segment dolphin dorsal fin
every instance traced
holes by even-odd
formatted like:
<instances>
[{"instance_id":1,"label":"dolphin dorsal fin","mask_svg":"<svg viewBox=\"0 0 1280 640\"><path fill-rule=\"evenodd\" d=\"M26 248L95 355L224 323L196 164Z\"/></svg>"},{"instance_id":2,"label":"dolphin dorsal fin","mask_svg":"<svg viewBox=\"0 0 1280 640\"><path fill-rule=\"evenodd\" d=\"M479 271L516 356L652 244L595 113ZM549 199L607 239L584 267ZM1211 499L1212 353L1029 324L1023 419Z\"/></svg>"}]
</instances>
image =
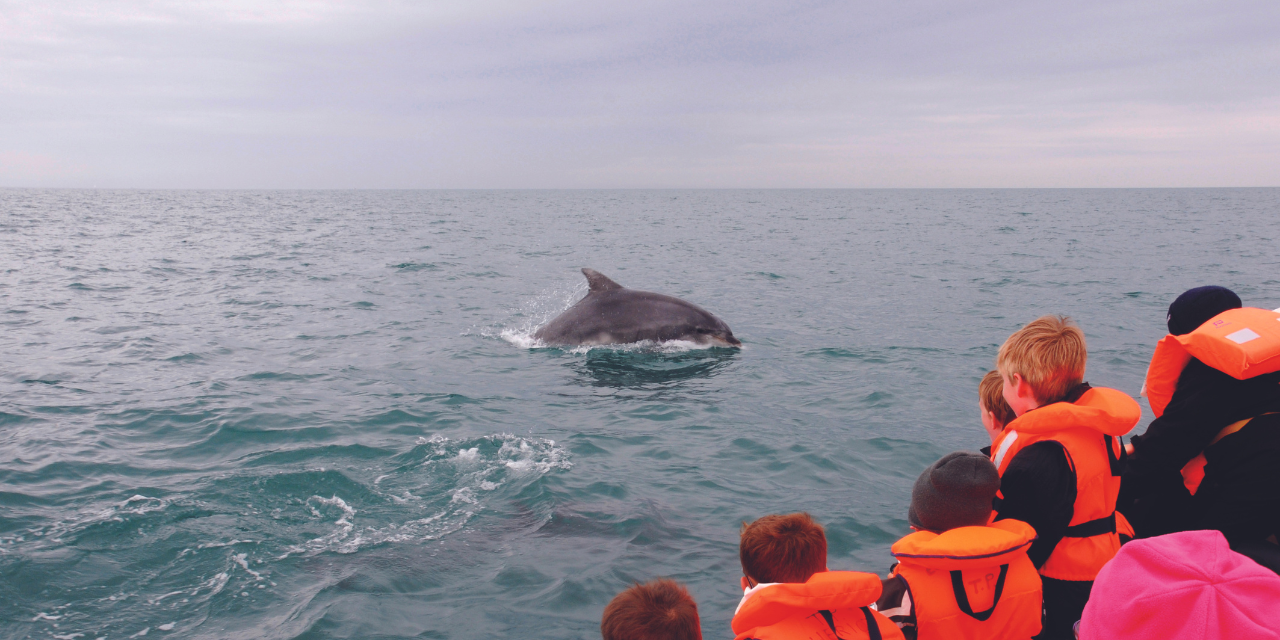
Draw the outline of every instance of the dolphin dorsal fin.
<instances>
[{"instance_id":1,"label":"dolphin dorsal fin","mask_svg":"<svg viewBox=\"0 0 1280 640\"><path fill-rule=\"evenodd\" d=\"M621 289L625 288L602 274L590 268L583 268L582 272L588 281L589 287L589 293L597 293Z\"/></svg>"}]
</instances>

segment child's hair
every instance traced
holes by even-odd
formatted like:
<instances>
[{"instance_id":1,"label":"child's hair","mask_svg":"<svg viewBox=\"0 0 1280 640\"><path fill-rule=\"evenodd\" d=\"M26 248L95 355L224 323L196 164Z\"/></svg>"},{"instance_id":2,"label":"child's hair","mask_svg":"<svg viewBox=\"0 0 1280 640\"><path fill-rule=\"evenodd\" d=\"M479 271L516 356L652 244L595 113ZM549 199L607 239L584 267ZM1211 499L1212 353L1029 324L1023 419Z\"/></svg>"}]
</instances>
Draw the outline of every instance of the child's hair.
<instances>
[{"instance_id":1,"label":"child's hair","mask_svg":"<svg viewBox=\"0 0 1280 640\"><path fill-rule=\"evenodd\" d=\"M1038 402L1047 404L1060 401L1076 386L1083 381L1087 355L1084 333L1069 317L1049 315L1034 320L1010 336L1000 348L997 358L997 369L1008 378L1018 373L1028 383Z\"/></svg>"},{"instance_id":2,"label":"child's hair","mask_svg":"<svg viewBox=\"0 0 1280 640\"><path fill-rule=\"evenodd\" d=\"M740 542L740 558L744 573L750 578L760 583L804 583L814 574L826 569L827 544L824 529L804 512L785 515L768 515L748 524L744 522Z\"/></svg>"},{"instance_id":3,"label":"child's hair","mask_svg":"<svg viewBox=\"0 0 1280 640\"><path fill-rule=\"evenodd\" d=\"M636 584L618 594L604 609L601 625L602 640L701 640L700 621L695 600L682 585L670 579L658 579L644 584Z\"/></svg>"},{"instance_id":4,"label":"child's hair","mask_svg":"<svg viewBox=\"0 0 1280 640\"><path fill-rule=\"evenodd\" d=\"M1006 426L1015 419L1016 415L1003 396L1003 380L998 371L988 371L981 380L979 387L980 402L985 410L992 413L1001 426Z\"/></svg>"}]
</instances>

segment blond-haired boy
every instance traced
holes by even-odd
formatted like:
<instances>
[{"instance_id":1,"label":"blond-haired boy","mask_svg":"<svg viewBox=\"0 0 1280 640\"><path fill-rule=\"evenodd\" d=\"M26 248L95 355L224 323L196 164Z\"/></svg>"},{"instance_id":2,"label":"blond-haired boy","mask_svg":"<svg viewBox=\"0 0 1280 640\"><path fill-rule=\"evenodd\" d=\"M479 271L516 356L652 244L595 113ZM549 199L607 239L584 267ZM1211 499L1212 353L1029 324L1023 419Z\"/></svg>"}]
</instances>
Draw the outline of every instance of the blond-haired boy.
<instances>
[{"instance_id":1,"label":"blond-haired boy","mask_svg":"<svg viewBox=\"0 0 1280 640\"><path fill-rule=\"evenodd\" d=\"M1142 414L1139 405L1128 395L1112 389L1094 388L1083 382L1087 356L1084 332L1068 317L1046 315L1022 327L1001 346L996 364L1003 383L1003 397L1016 415L992 444L992 458L1001 476L1001 488L996 500L996 519L1016 519L1029 523L1039 535L1028 554L1043 578L1045 623L1040 639L1072 638L1072 625L1079 619L1099 569L1118 551L1120 543L1115 510L1124 453L1119 437L1131 430Z\"/></svg>"}]
</instances>

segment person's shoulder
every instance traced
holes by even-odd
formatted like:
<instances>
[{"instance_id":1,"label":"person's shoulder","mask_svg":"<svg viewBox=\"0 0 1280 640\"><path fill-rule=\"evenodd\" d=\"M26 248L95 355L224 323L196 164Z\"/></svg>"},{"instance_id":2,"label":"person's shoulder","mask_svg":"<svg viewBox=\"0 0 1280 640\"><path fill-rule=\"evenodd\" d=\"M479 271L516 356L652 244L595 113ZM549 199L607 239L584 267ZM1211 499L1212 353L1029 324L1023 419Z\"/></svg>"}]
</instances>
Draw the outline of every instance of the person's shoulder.
<instances>
[{"instance_id":1,"label":"person's shoulder","mask_svg":"<svg viewBox=\"0 0 1280 640\"><path fill-rule=\"evenodd\" d=\"M1179 376L1178 389L1189 385L1193 386L1212 385L1230 385L1234 382L1238 382L1235 378L1204 363L1198 359L1193 357L1187 363Z\"/></svg>"},{"instance_id":2,"label":"person's shoulder","mask_svg":"<svg viewBox=\"0 0 1280 640\"><path fill-rule=\"evenodd\" d=\"M1187 364L1179 378L1177 386L1163 417L1167 419L1186 415L1199 422L1210 416L1215 417L1226 407L1230 408L1225 413L1230 416L1242 412L1249 414L1268 409L1280 408L1280 371L1240 380L1209 366L1194 358Z\"/></svg>"},{"instance_id":3,"label":"person's shoulder","mask_svg":"<svg viewBox=\"0 0 1280 640\"><path fill-rule=\"evenodd\" d=\"M1016 465L1038 465L1046 463L1052 463L1060 460L1065 462L1067 458L1066 450L1063 444L1055 440L1042 440L1031 444L1019 450L1010 463L1009 468L1012 469Z\"/></svg>"},{"instance_id":4,"label":"person's shoulder","mask_svg":"<svg viewBox=\"0 0 1280 640\"><path fill-rule=\"evenodd\" d=\"M1064 474L1073 475L1072 469L1066 449L1061 443L1053 440L1043 440L1029 445L1018 451L1010 461L1002 477L1002 480L1014 479L1018 481L1048 480ZM1008 486L1002 481L1003 486Z\"/></svg>"},{"instance_id":5,"label":"person's shoulder","mask_svg":"<svg viewBox=\"0 0 1280 640\"><path fill-rule=\"evenodd\" d=\"M1178 380L1177 391L1193 391L1244 390L1256 388L1264 388L1269 391L1280 382L1280 372L1274 372L1243 379L1238 379L1224 372L1214 368L1195 358L1191 358L1183 369Z\"/></svg>"}]
</instances>

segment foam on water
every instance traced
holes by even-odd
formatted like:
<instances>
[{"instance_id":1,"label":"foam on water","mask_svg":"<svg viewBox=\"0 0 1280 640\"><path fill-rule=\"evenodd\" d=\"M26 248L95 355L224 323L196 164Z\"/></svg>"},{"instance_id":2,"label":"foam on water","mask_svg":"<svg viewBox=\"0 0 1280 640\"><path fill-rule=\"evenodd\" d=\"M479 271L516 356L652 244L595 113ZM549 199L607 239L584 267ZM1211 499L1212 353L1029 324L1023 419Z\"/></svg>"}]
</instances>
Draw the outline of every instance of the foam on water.
<instances>
[{"instance_id":1,"label":"foam on water","mask_svg":"<svg viewBox=\"0 0 1280 640\"><path fill-rule=\"evenodd\" d=\"M640 353L673 354L705 349L722 348L716 345L700 344L692 341L680 340L659 341L645 340L632 343L570 346L549 345L534 337L537 327L531 330L504 329L497 335L502 339L521 349L538 349L553 348L577 355L583 355L596 351L610 351L628 353Z\"/></svg>"},{"instance_id":2,"label":"foam on water","mask_svg":"<svg viewBox=\"0 0 1280 640\"><path fill-rule=\"evenodd\" d=\"M635 343L600 345L590 345L578 346L567 349L570 353L579 354L586 354L596 350L603 350L627 353L675 354L701 350L725 348L719 345L701 344L692 341L680 340L658 341L644 340Z\"/></svg>"},{"instance_id":3,"label":"foam on water","mask_svg":"<svg viewBox=\"0 0 1280 640\"><path fill-rule=\"evenodd\" d=\"M506 321L480 328L479 335L489 338L499 338L523 349L541 348L546 345L532 336L538 328L570 308L586 295L588 288L586 282L581 282L570 288L547 289L523 299L511 312Z\"/></svg>"},{"instance_id":4,"label":"foam on water","mask_svg":"<svg viewBox=\"0 0 1280 640\"><path fill-rule=\"evenodd\" d=\"M361 523L357 511L339 496L310 496L305 503L315 520L332 520L332 529L321 536L289 547L276 559L283 559L295 554L312 555L327 552L350 554L371 546L392 543L435 540L459 530L486 506L482 495L496 490L508 483L523 485L554 470L572 468L567 452L550 440L520 438L506 433L474 440L454 441L442 436L418 439L415 454L421 458L390 473L380 474L370 486L376 494L388 498L393 505L410 505L407 513L422 516L375 525Z\"/></svg>"},{"instance_id":5,"label":"foam on water","mask_svg":"<svg viewBox=\"0 0 1280 640\"><path fill-rule=\"evenodd\" d=\"M66 538L73 538L109 523L118 523L141 522L145 519L136 517L162 511L169 505L169 501L161 498L139 495L135 495L127 499L103 508L92 508L72 518L55 521L46 525L29 528L20 533L0 537L0 545L26 543L29 538L39 546L45 547L62 545Z\"/></svg>"},{"instance_id":6,"label":"foam on water","mask_svg":"<svg viewBox=\"0 0 1280 640\"><path fill-rule=\"evenodd\" d=\"M502 339L521 349L530 349L545 348L549 346L533 336L538 327L536 326L530 329L502 329L497 335Z\"/></svg>"}]
</instances>

